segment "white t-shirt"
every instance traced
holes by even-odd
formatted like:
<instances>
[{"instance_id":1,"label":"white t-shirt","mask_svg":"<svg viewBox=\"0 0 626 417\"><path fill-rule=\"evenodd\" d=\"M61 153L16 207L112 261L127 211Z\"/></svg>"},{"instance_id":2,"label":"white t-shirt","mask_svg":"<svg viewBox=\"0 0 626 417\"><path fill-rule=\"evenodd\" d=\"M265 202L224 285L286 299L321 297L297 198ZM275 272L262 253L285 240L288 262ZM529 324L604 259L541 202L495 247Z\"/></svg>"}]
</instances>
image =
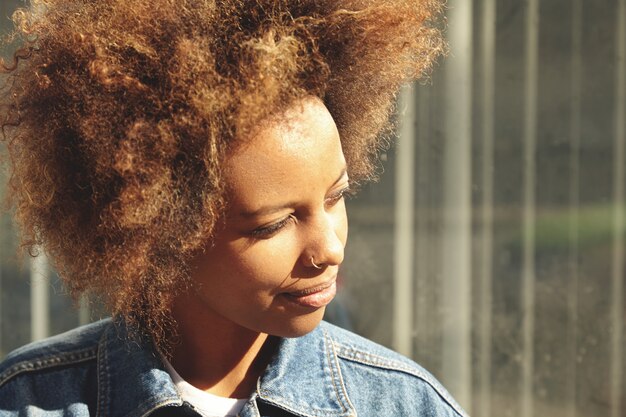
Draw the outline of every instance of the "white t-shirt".
<instances>
[{"instance_id":1,"label":"white t-shirt","mask_svg":"<svg viewBox=\"0 0 626 417\"><path fill-rule=\"evenodd\" d=\"M193 386L187 382L178 374L167 360L163 358L166 368L178 390L183 400L191 404L203 417L236 417L247 401L247 399L237 399L227 398L211 394L201 390Z\"/></svg>"}]
</instances>

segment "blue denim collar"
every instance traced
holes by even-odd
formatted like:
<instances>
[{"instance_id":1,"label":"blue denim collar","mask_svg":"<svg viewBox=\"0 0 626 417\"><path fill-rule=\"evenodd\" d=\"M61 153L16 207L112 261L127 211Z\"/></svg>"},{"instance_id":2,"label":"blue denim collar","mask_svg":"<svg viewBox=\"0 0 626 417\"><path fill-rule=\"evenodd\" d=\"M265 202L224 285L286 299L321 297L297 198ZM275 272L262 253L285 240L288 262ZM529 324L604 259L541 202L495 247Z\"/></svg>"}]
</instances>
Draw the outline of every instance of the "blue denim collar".
<instances>
[{"instance_id":1,"label":"blue denim collar","mask_svg":"<svg viewBox=\"0 0 626 417\"><path fill-rule=\"evenodd\" d=\"M325 324L323 323L312 332L299 338L281 339L277 353L260 379L257 388L257 394L261 400L300 415L323 415L329 417L346 417L356 414L347 394L343 380L340 373L338 360L332 340L324 329Z\"/></svg>"},{"instance_id":2,"label":"blue denim collar","mask_svg":"<svg viewBox=\"0 0 626 417\"><path fill-rule=\"evenodd\" d=\"M97 362L98 384L97 416L129 416L138 417L147 415L157 408L168 405L182 405L182 401L171 379L157 353L153 348L151 342L145 338L130 339L126 327L118 321L114 321L104 331L99 343Z\"/></svg>"},{"instance_id":3,"label":"blue denim collar","mask_svg":"<svg viewBox=\"0 0 626 417\"><path fill-rule=\"evenodd\" d=\"M322 323L312 332L300 338L280 339L277 352L258 382L256 391L251 397L299 415L323 415L327 417L347 417L356 413L347 396L334 346ZM130 341L125 326L113 322L104 332L99 343L97 366L99 386L97 416L146 416L156 409L168 405L183 405L182 401L173 383L151 343L144 340ZM249 401L240 415L256 415L254 401Z\"/></svg>"}]
</instances>

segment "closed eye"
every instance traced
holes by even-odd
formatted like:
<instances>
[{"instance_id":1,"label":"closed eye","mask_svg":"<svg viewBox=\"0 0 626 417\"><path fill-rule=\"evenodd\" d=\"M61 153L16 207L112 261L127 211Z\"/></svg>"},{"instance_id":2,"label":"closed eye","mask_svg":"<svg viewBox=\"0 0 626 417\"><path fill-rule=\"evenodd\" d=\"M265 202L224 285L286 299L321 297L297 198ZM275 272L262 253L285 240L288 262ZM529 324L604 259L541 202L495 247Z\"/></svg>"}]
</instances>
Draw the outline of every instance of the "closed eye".
<instances>
[{"instance_id":1,"label":"closed eye","mask_svg":"<svg viewBox=\"0 0 626 417\"><path fill-rule=\"evenodd\" d=\"M257 228L251 231L250 234L253 238L266 239L271 237L291 222L295 222L297 220L293 214L289 214L288 216L281 220L275 223Z\"/></svg>"},{"instance_id":2,"label":"closed eye","mask_svg":"<svg viewBox=\"0 0 626 417\"><path fill-rule=\"evenodd\" d=\"M293 214L289 214L288 216L277 222L264 226L259 227L249 232L250 236L257 239L267 239L272 237L291 222L296 222L297 220ZM349 185L328 196L325 200L325 205L331 207L333 206L345 197L353 194L354 193Z\"/></svg>"}]
</instances>

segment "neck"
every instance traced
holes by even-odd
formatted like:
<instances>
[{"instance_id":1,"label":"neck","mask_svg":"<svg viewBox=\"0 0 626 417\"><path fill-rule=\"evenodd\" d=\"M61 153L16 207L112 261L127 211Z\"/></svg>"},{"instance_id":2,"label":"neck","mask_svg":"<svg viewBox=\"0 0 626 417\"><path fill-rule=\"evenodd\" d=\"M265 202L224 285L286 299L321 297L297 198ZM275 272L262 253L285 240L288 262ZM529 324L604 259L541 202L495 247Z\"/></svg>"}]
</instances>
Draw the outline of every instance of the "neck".
<instances>
[{"instance_id":1,"label":"neck","mask_svg":"<svg viewBox=\"0 0 626 417\"><path fill-rule=\"evenodd\" d=\"M171 362L173 367L182 378L195 387L219 396L234 398L248 398L256 387L256 382L269 362L276 346L276 340L263 333L256 332L238 325L216 314L207 314L206 306L202 309L193 309L194 301L182 296L174 303L173 313L177 326L179 337L173 348Z\"/></svg>"}]
</instances>

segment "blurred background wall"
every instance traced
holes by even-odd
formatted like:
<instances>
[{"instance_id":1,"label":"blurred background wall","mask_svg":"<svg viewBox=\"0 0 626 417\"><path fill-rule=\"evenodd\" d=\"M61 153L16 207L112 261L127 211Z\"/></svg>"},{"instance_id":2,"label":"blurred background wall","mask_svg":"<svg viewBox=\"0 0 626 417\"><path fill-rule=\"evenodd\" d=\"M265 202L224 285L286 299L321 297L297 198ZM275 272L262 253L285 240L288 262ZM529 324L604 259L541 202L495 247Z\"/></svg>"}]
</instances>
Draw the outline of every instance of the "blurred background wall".
<instances>
[{"instance_id":1,"label":"blurred background wall","mask_svg":"<svg viewBox=\"0 0 626 417\"><path fill-rule=\"evenodd\" d=\"M403 91L399 106L399 138L384 156L380 179L348 203L351 230L338 298L330 307L326 318L414 358L442 381L472 416L481 417L611 417L626 416L624 327L626 111L626 0L448 0L450 54L426 83ZM72 306L58 278L42 258L19 260L16 256L17 237L8 213L2 214L0 228L0 356L29 341L54 334L100 317L84 305ZM0 3L0 32L10 32L9 17L19 2L4 0Z\"/></svg>"}]
</instances>

